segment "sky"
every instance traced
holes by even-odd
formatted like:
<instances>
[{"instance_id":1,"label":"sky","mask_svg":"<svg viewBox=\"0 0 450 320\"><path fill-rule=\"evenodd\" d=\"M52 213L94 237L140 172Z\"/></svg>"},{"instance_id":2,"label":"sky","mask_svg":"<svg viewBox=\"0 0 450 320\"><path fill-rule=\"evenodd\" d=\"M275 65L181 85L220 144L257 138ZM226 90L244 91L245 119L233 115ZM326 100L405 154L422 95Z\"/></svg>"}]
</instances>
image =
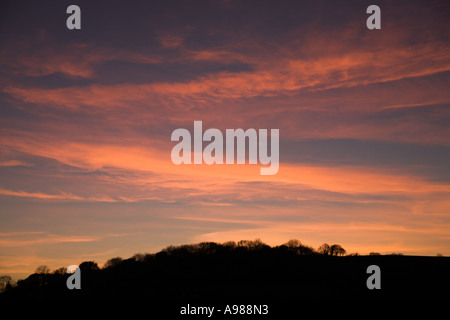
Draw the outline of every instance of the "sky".
<instances>
[{"instance_id":1,"label":"sky","mask_svg":"<svg viewBox=\"0 0 450 320\"><path fill-rule=\"evenodd\" d=\"M369 30L366 26L368 1L76 1L2 1L0 8L0 258L0 274L28 274L45 263L51 270L89 260L101 264L115 256L127 258L137 253L154 253L170 245L213 241L218 242L260 239L270 245L279 245L293 238L317 249L322 243L339 244L350 253L401 253L411 255L450 255L450 4L446 1L375 1L381 9L381 29ZM261 165L242 164L226 165L187 164L175 165L171 160L171 133L179 127L193 132L194 121L202 121L204 129L279 129L279 172L274 175L260 175ZM73 3L81 8L81 30L68 30L66 8Z\"/></svg>"}]
</instances>

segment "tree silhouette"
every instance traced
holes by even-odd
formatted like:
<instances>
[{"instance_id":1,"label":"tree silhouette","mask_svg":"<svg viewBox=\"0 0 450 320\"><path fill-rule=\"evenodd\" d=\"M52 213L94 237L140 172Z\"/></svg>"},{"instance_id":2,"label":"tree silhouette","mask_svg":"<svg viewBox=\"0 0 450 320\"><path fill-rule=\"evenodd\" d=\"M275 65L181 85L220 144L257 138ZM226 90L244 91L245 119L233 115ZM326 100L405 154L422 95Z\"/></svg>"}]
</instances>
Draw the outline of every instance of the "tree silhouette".
<instances>
[{"instance_id":1,"label":"tree silhouette","mask_svg":"<svg viewBox=\"0 0 450 320\"><path fill-rule=\"evenodd\" d=\"M228 241L222 244L223 247L235 248L237 245L235 241Z\"/></svg>"},{"instance_id":2,"label":"tree silhouette","mask_svg":"<svg viewBox=\"0 0 450 320\"><path fill-rule=\"evenodd\" d=\"M289 248L296 248L300 246L301 246L301 242L299 240L295 239L290 239L289 241L284 244L285 245Z\"/></svg>"},{"instance_id":3,"label":"tree silhouette","mask_svg":"<svg viewBox=\"0 0 450 320\"><path fill-rule=\"evenodd\" d=\"M115 267L121 264L123 260L121 257L114 257L116 258L112 258L105 262L103 268L108 268Z\"/></svg>"},{"instance_id":4,"label":"tree silhouette","mask_svg":"<svg viewBox=\"0 0 450 320\"><path fill-rule=\"evenodd\" d=\"M145 260L146 256L145 254L141 253L136 253L138 254L134 254L132 257L132 259L134 259L136 261L141 262Z\"/></svg>"},{"instance_id":5,"label":"tree silhouette","mask_svg":"<svg viewBox=\"0 0 450 320\"><path fill-rule=\"evenodd\" d=\"M99 270L98 264L92 261L88 261L81 263L79 266L80 270L87 271L94 271Z\"/></svg>"},{"instance_id":6,"label":"tree silhouette","mask_svg":"<svg viewBox=\"0 0 450 320\"><path fill-rule=\"evenodd\" d=\"M11 286L12 282L12 278L8 275L3 275L5 276L0 276L0 292L2 292L9 286Z\"/></svg>"},{"instance_id":7,"label":"tree silhouette","mask_svg":"<svg viewBox=\"0 0 450 320\"><path fill-rule=\"evenodd\" d=\"M62 275L66 274L67 270L67 268L65 267L61 267L57 269L52 271L53 274L57 274Z\"/></svg>"},{"instance_id":8,"label":"tree silhouette","mask_svg":"<svg viewBox=\"0 0 450 320\"><path fill-rule=\"evenodd\" d=\"M331 252L331 247L326 243L322 244L318 249L318 252L324 255L329 255Z\"/></svg>"},{"instance_id":9,"label":"tree silhouette","mask_svg":"<svg viewBox=\"0 0 450 320\"><path fill-rule=\"evenodd\" d=\"M309 255L314 253L314 249L313 248L302 244L299 240L295 239L291 239L282 246L285 246L291 251L295 252L296 254L303 255Z\"/></svg>"},{"instance_id":10,"label":"tree silhouette","mask_svg":"<svg viewBox=\"0 0 450 320\"><path fill-rule=\"evenodd\" d=\"M237 244L238 247L244 247L248 249L260 249L269 246L264 243L258 238L254 240L240 240Z\"/></svg>"},{"instance_id":11,"label":"tree silhouette","mask_svg":"<svg viewBox=\"0 0 450 320\"><path fill-rule=\"evenodd\" d=\"M338 244L333 244L330 248L330 255L334 255L335 256L339 255L341 256L345 254L346 252L346 251L343 247Z\"/></svg>"},{"instance_id":12,"label":"tree silhouette","mask_svg":"<svg viewBox=\"0 0 450 320\"><path fill-rule=\"evenodd\" d=\"M338 244L328 245L327 243L323 243L318 249L318 252L323 255L340 256L344 255L346 252L346 251L343 247Z\"/></svg>"},{"instance_id":13,"label":"tree silhouette","mask_svg":"<svg viewBox=\"0 0 450 320\"><path fill-rule=\"evenodd\" d=\"M48 266L44 265L41 265L36 268L35 273L40 274L48 274L50 272L50 268Z\"/></svg>"},{"instance_id":14,"label":"tree silhouette","mask_svg":"<svg viewBox=\"0 0 450 320\"><path fill-rule=\"evenodd\" d=\"M347 254L339 244L329 245L325 243L316 251L294 238L279 246L270 247L258 239L224 243L205 242L194 244L171 246L155 254L140 254L124 259L118 257L109 259L101 270L95 261L85 261L80 264L82 285L82 290L68 290L66 284L68 277L64 267L49 273L48 268L40 266L37 270L42 273L35 273L11 286L10 277L0 277L0 288L6 288L0 295L0 300L4 298L85 299L97 298L104 299L133 298L158 299L174 301L188 299L203 299L231 297L262 299L274 297L290 299L321 298L373 298L373 292L366 290L366 285L361 286L368 264L382 264L386 267L384 273L385 279L400 279L389 289L382 292L388 299L402 296L442 298L442 285L450 286L450 258L423 257L357 256L335 257ZM417 281L411 282L412 277Z\"/></svg>"}]
</instances>

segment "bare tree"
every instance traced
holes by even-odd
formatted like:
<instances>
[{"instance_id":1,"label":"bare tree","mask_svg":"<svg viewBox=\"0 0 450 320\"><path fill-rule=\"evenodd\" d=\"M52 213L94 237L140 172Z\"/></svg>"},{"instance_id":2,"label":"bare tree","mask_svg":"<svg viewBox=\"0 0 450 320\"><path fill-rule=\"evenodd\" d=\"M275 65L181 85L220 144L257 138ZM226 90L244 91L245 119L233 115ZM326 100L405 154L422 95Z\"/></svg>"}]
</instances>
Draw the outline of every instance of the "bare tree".
<instances>
[{"instance_id":1,"label":"bare tree","mask_svg":"<svg viewBox=\"0 0 450 320\"><path fill-rule=\"evenodd\" d=\"M240 247L246 247L248 248L250 246L251 242L251 240L240 240L239 242L238 240L237 246Z\"/></svg>"},{"instance_id":2,"label":"bare tree","mask_svg":"<svg viewBox=\"0 0 450 320\"><path fill-rule=\"evenodd\" d=\"M315 251L313 248L302 244L300 240L294 239L292 239L282 245L285 246L291 251L295 252L296 254L303 255L309 255L315 253Z\"/></svg>"},{"instance_id":3,"label":"bare tree","mask_svg":"<svg viewBox=\"0 0 450 320\"><path fill-rule=\"evenodd\" d=\"M329 255L331 252L331 247L326 243L322 244L318 249L318 252L324 255Z\"/></svg>"},{"instance_id":4,"label":"bare tree","mask_svg":"<svg viewBox=\"0 0 450 320\"><path fill-rule=\"evenodd\" d=\"M299 240L295 239L291 239L283 245L287 246L289 248L297 248L301 246L301 242Z\"/></svg>"},{"instance_id":5,"label":"bare tree","mask_svg":"<svg viewBox=\"0 0 450 320\"><path fill-rule=\"evenodd\" d=\"M53 274L57 274L62 275L66 274L67 270L67 268L65 267L61 267L57 269L52 272Z\"/></svg>"},{"instance_id":6,"label":"bare tree","mask_svg":"<svg viewBox=\"0 0 450 320\"><path fill-rule=\"evenodd\" d=\"M50 268L46 265L41 265L36 268L35 273L42 274L48 274L50 272Z\"/></svg>"},{"instance_id":7,"label":"bare tree","mask_svg":"<svg viewBox=\"0 0 450 320\"><path fill-rule=\"evenodd\" d=\"M228 241L223 243L222 242L222 246L231 248L235 248L237 245L235 241Z\"/></svg>"},{"instance_id":8,"label":"bare tree","mask_svg":"<svg viewBox=\"0 0 450 320\"><path fill-rule=\"evenodd\" d=\"M237 244L238 247L244 247L248 249L260 249L264 247L266 247L268 246L264 243L258 238L254 240L240 240Z\"/></svg>"},{"instance_id":9,"label":"bare tree","mask_svg":"<svg viewBox=\"0 0 450 320\"><path fill-rule=\"evenodd\" d=\"M112 258L105 262L103 268L115 267L119 265L123 260L121 257L114 257L116 258Z\"/></svg>"},{"instance_id":10,"label":"bare tree","mask_svg":"<svg viewBox=\"0 0 450 320\"><path fill-rule=\"evenodd\" d=\"M86 262L82 262L79 266L80 270L85 271L83 270L90 271L94 271L99 270L98 264L96 262L92 261L84 261Z\"/></svg>"},{"instance_id":11,"label":"bare tree","mask_svg":"<svg viewBox=\"0 0 450 320\"><path fill-rule=\"evenodd\" d=\"M330 254L333 255L337 256L338 255L342 256L343 255L347 252L346 251L343 247L338 244L333 244L330 248Z\"/></svg>"}]
</instances>

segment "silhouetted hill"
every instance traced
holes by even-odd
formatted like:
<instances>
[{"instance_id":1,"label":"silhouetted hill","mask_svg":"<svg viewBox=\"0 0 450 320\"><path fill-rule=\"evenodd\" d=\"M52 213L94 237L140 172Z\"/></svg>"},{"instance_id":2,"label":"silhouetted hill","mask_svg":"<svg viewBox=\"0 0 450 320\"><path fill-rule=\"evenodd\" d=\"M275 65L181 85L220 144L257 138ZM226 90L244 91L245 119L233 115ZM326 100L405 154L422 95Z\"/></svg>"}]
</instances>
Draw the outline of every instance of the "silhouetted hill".
<instances>
[{"instance_id":1,"label":"silhouetted hill","mask_svg":"<svg viewBox=\"0 0 450 320\"><path fill-rule=\"evenodd\" d=\"M222 244L206 243L169 247L155 254L139 254L127 259L115 258L108 261L103 268L99 268L95 262L89 261L80 264L81 276L81 290L69 290L66 286L66 281L69 275L62 269L52 273L34 274L23 280L0 295L1 299L68 299L72 298L89 299L145 299L195 302L202 300L226 301L240 299L259 301L329 299L449 299L448 288L450 284L450 257L429 257L394 255L346 256L330 255L329 251L320 253L310 247L294 241L281 246L271 247L259 241L242 241L237 243L231 242ZM366 285L366 281L369 276L366 272L368 265L378 265L381 270L381 290L369 290Z\"/></svg>"}]
</instances>

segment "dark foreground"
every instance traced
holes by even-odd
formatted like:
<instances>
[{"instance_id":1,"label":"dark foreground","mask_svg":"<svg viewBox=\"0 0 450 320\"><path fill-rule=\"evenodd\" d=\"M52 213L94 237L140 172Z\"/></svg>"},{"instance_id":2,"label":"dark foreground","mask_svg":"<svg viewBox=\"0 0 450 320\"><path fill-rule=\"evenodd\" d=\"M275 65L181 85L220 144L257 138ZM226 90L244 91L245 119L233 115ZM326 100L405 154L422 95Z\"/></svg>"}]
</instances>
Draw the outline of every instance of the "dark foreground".
<instances>
[{"instance_id":1,"label":"dark foreground","mask_svg":"<svg viewBox=\"0 0 450 320\"><path fill-rule=\"evenodd\" d=\"M387 255L369 256L332 256L313 253L304 254L291 248L283 247L271 248L267 246L257 248L229 247L210 243L198 245L194 251L191 247L184 246L149 255L138 255L129 259L119 260L100 270L94 262L85 262L80 265L81 275L81 290L69 290L65 283L70 274L62 273L34 274L1 294L0 299L149 299L155 301L165 301L192 306L201 301L227 302L242 301L251 301L258 304L276 301L298 301L332 299L364 300L393 299L417 299L450 300L450 257L428 257ZM368 290L366 283L369 276L366 272L369 265L378 265L381 270L381 289Z\"/></svg>"}]
</instances>

